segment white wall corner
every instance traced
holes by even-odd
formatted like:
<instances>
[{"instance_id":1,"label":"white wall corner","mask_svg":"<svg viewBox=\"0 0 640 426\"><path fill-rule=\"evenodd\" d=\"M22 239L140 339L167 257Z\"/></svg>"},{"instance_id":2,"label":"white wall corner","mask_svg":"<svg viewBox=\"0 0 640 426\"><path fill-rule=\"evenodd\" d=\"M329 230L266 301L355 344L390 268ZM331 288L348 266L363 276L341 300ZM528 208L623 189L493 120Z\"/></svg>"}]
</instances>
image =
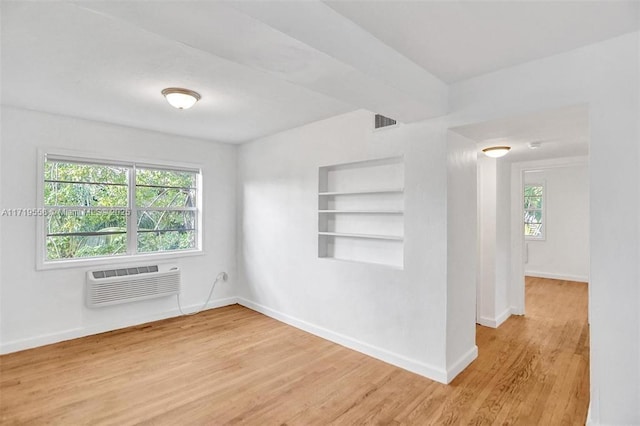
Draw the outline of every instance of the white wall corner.
<instances>
[{"instance_id":1,"label":"white wall corner","mask_svg":"<svg viewBox=\"0 0 640 426\"><path fill-rule=\"evenodd\" d=\"M478 347L475 345L464 354L452 365L447 368L446 375L446 385L452 382L458 374L459 374L471 364L478 356Z\"/></svg>"},{"instance_id":2,"label":"white wall corner","mask_svg":"<svg viewBox=\"0 0 640 426\"><path fill-rule=\"evenodd\" d=\"M510 307L509 307L496 317L496 327L498 327L503 323L511 316L512 312Z\"/></svg>"},{"instance_id":3,"label":"white wall corner","mask_svg":"<svg viewBox=\"0 0 640 426\"><path fill-rule=\"evenodd\" d=\"M456 362L451 370L445 370L404 356L327 329L254 302L240 297L237 302L242 306L260 313L284 323L332 342L388 363L395 366L441 383L447 384L463 369L477 356L477 346L475 350L475 356L467 354L460 360ZM460 365L461 369L452 375Z\"/></svg>"},{"instance_id":4,"label":"white wall corner","mask_svg":"<svg viewBox=\"0 0 640 426\"><path fill-rule=\"evenodd\" d=\"M126 328L170 318L181 316L177 307L170 310L149 315L142 316L134 319L119 319L86 327L81 327L64 330L59 332L40 335L32 337L5 342L0 343L0 355L6 354L83 337ZM239 300L235 297L227 297L229 298L218 299L210 301L205 308L207 310L237 304ZM203 305L197 303L182 308L187 314L198 309Z\"/></svg>"}]
</instances>

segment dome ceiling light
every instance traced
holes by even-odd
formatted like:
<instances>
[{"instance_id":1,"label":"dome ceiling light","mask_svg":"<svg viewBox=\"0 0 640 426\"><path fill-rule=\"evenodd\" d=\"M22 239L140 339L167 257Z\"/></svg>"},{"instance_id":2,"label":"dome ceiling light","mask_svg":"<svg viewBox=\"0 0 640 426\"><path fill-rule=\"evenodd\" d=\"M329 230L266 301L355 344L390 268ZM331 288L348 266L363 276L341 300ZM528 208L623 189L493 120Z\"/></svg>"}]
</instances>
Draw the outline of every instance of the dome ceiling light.
<instances>
[{"instance_id":1,"label":"dome ceiling light","mask_svg":"<svg viewBox=\"0 0 640 426\"><path fill-rule=\"evenodd\" d=\"M494 158L498 158L502 157L508 153L511 148L512 147L506 146L495 146L491 147L483 148L482 152L489 157Z\"/></svg>"},{"instance_id":2,"label":"dome ceiling light","mask_svg":"<svg viewBox=\"0 0 640 426\"><path fill-rule=\"evenodd\" d=\"M194 91L188 89L180 88L167 88L161 91L162 94L170 105L178 109L188 109L192 107L197 101L201 99L201 95Z\"/></svg>"}]
</instances>

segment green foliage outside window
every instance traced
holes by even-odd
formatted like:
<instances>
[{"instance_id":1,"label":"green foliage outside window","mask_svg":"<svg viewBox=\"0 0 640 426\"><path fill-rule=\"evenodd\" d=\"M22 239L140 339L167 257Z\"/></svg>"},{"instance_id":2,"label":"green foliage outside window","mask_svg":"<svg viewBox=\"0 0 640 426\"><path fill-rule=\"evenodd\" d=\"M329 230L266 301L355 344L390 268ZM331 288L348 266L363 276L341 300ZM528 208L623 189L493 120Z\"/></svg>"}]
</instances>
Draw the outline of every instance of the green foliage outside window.
<instances>
[{"instance_id":1,"label":"green foliage outside window","mask_svg":"<svg viewBox=\"0 0 640 426\"><path fill-rule=\"evenodd\" d=\"M135 238L134 251L140 253L192 249L197 247L197 229L196 192L197 176L195 172L121 166L77 163L52 160L45 163L44 203L48 213L45 218L46 242L46 260L54 260L132 254L128 250L128 238ZM127 229L129 221L133 221L133 233L128 237ZM129 206L129 190L134 191L131 197L135 205ZM136 184L134 188L129 188L134 179Z\"/></svg>"}]
</instances>

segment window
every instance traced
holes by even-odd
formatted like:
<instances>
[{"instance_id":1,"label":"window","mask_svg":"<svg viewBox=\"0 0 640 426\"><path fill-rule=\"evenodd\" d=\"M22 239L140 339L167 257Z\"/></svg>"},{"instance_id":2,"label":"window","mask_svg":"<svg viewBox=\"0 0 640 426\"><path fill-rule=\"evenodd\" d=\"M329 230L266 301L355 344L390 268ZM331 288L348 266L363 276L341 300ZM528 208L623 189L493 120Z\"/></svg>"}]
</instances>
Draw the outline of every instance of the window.
<instances>
[{"instance_id":1,"label":"window","mask_svg":"<svg viewBox=\"0 0 640 426\"><path fill-rule=\"evenodd\" d=\"M544 184L525 184L524 191L524 234L527 239L544 239Z\"/></svg>"},{"instance_id":2,"label":"window","mask_svg":"<svg viewBox=\"0 0 640 426\"><path fill-rule=\"evenodd\" d=\"M107 258L121 256L198 250L200 239L198 189L200 177L200 170L171 166L105 161L48 154L44 156L42 219L44 263L50 263L81 258Z\"/></svg>"}]
</instances>

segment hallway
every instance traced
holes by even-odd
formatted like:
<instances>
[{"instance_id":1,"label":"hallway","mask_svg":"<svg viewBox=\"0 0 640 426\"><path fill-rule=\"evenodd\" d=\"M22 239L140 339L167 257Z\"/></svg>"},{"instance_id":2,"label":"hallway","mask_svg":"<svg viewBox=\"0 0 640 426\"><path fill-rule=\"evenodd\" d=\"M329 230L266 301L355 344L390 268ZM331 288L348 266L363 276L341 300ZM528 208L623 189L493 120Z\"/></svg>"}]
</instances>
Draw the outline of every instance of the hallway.
<instances>
[{"instance_id":1,"label":"hallway","mask_svg":"<svg viewBox=\"0 0 640 426\"><path fill-rule=\"evenodd\" d=\"M486 408L478 410L486 418L484 424L581 424L585 423L589 401L589 330L587 321L588 303L588 285L584 283L530 277L526 277L526 316L511 316L499 329L477 326L477 344L479 348L479 359L454 381L453 385L468 386L476 393L474 405ZM483 382L482 388L474 384Z\"/></svg>"}]
</instances>

